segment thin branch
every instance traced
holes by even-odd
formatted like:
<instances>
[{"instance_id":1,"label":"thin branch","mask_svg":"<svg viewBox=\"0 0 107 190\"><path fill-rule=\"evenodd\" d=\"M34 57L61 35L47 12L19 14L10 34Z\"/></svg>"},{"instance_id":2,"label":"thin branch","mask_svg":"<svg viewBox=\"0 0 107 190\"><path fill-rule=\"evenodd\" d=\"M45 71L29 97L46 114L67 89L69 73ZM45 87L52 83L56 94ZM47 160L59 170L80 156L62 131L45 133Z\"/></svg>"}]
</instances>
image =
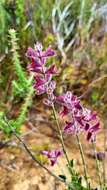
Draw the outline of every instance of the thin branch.
<instances>
[{"instance_id":1,"label":"thin branch","mask_svg":"<svg viewBox=\"0 0 107 190\"><path fill-rule=\"evenodd\" d=\"M56 123L59 134L60 141L62 146L65 157L68 164L68 168L70 173L73 175L73 172L70 166L70 162L68 156L64 142L62 131L61 131L59 123L56 112L54 104L53 105L52 107L54 116Z\"/></svg>"},{"instance_id":2,"label":"thin branch","mask_svg":"<svg viewBox=\"0 0 107 190\"><path fill-rule=\"evenodd\" d=\"M88 180L88 174L85 160L83 149L82 145L79 138L78 134L76 134L76 136L79 148L82 161L83 165L85 178L88 190L89 189L90 189L89 183Z\"/></svg>"},{"instance_id":3,"label":"thin branch","mask_svg":"<svg viewBox=\"0 0 107 190\"><path fill-rule=\"evenodd\" d=\"M45 170L52 176L58 180L64 183L66 182L61 178L56 175L52 172L46 167L34 156L25 143L15 131L9 124L6 118L5 117L5 121L7 124L11 129L15 137L21 142L24 147L26 151L32 159L34 161L41 167Z\"/></svg>"}]
</instances>

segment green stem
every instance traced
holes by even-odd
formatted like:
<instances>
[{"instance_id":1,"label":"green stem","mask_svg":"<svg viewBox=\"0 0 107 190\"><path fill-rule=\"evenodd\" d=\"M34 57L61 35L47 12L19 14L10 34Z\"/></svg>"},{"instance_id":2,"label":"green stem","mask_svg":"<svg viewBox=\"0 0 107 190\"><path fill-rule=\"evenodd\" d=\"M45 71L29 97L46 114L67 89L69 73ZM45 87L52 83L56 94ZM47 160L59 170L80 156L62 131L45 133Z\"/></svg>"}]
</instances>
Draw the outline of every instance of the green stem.
<instances>
[{"instance_id":1,"label":"green stem","mask_svg":"<svg viewBox=\"0 0 107 190\"><path fill-rule=\"evenodd\" d=\"M102 182L100 174L100 170L97 156L96 146L95 142L92 141L93 148L95 156L96 165L97 173L99 180L100 187L102 190Z\"/></svg>"},{"instance_id":2,"label":"green stem","mask_svg":"<svg viewBox=\"0 0 107 190\"><path fill-rule=\"evenodd\" d=\"M86 165L85 158L83 150L82 145L79 138L78 134L76 134L76 136L79 148L82 161L83 165L85 178L87 186L87 189L91 189L90 188L88 180L88 174Z\"/></svg>"},{"instance_id":3,"label":"green stem","mask_svg":"<svg viewBox=\"0 0 107 190\"><path fill-rule=\"evenodd\" d=\"M71 174L73 175L73 172L70 166L70 162L68 156L64 142L64 140L61 129L60 128L59 122L57 116L57 115L54 104L52 106L54 117L56 122L58 133L59 131L59 136L60 140L63 150L66 160L68 164L68 168Z\"/></svg>"},{"instance_id":4,"label":"green stem","mask_svg":"<svg viewBox=\"0 0 107 190\"><path fill-rule=\"evenodd\" d=\"M84 18L84 14L85 2L86 4L85 0L81 0L81 6L80 13L79 26L82 27L84 23L83 24Z\"/></svg>"}]
</instances>

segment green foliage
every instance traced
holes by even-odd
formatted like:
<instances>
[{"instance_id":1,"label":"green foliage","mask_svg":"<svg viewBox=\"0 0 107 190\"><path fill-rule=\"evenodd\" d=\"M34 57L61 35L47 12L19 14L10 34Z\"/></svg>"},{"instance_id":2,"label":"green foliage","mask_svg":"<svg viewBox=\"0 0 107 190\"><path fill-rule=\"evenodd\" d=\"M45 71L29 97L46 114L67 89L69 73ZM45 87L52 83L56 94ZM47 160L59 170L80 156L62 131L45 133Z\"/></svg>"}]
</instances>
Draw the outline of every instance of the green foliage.
<instances>
[{"instance_id":1,"label":"green foliage","mask_svg":"<svg viewBox=\"0 0 107 190\"><path fill-rule=\"evenodd\" d=\"M26 118L26 115L28 111L28 108L31 107L32 103L32 99L34 92L34 90L32 86L31 86L27 89L30 91L26 94L24 102L20 110L20 113L17 119L17 125L20 127L24 122ZM33 78L34 77L31 77L31 82Z\"/></svg>"},{"instance_id":2,"label":"green foliage","mask_svg":"<svg viewBox=\"0 0 107 190\"><path fill-rule=\"evenodd\" d=\"M42 40L46 35L47 33L48 35L49 30L51 27L51 13L54 1L54 0L49 1L47 0L35 0L37 1L32 1L32 4L30 4L30 8L32 11L32 13L30 15L32 23L33 34L36 40L38 40L42 41Z\"/></svg>"},{"instance_id":3,"label":"green foliage","mask_svg":"<svg viewBox=\"0 0 107 190\"><path fill-rule=\"evenodd\" d=\"M74 189L79 190L89 190L82 185L82 181L81 177L78 176L78 174L74 176L73 175L72 180L69 186L68 185L68 190L76 190Z\"/></svg>"},{"instance_id":4,"label":"green foliage","mask_svg":"<svg viewBox=\"0 0 107 190\"><path fill-rule=\"evenodd\" d=\"M32 104L32 99L34 92L34 90L32 86L30 86L29 88L29 92L30 93L26 94L24 101L24 102L21 107L20 109L19 116L18 114L17 118L14 119L13 117L13 119L8 121L9 125L18 133L20 133L21 128L24 123L26 119L26 114L27 116L28 109ZM12 130L11 129L7 124L4 119L5 118L5 114L4 112L0 112L0 128L4 133L5 134L8 136L10 136L12 134ZM32 78L31 79L32 81Z\"/></svg>"},{"instance_id":5,"label":"green foliage","mask_svg":"<svg viewBox=\"0 0 107 190\"><path fill-rule=\"evenodd\" d=\"M16 32L14 29L10 29L9 32L11 46L12 56L12 61L15 74L17 78L12 82L12 99L14 102L14 97L18 97L23 98L24 102L21 107L18 115L17 118L13 119L8 121L9 125L17 132L19 133L21 128L21 127L25 121L27 112L29 107L32 105L32 99L34 91L34 90L32 86L33 79L33 75L28 78L21 64L20 60L20 56L18 50L19 50L18 43L18 39L16 36ZM3 115L5 115L5 113L1 113L1 120L0 127L4 132L5 134L9 136L12 132L8 125L5 122L3 118Z\"/></svg>"},{"instance_id":6,"label":"green foliage","mask_svg":"<svg viewBox=\"0 0 107 190\"><path fill-rule=\"evenodd\" d=\"M11 120L7 122L7 118L6 120L4 112L0 112L0 128L4 133L6 136L10 137L11 136L13 132L12 129L17 130L15 131L19 132L17 129L17 125L15 121ZM10 124L11 127L9 127Z\"/></svg>"},{"instance_id":7,"label":"green foliage","mask_svg":"<svg viewBox=\"0 0 107 190\"><path fill-rule=\"evenodd\" d=\"M79 190L89 190L87 188L83 186L82 181L83 180L82 177L80 177L78 173L74 173L76 174L71 177L71 179L72 177L71 182L68 187L68 190L76 190L74 189Z\"/></svg>"},{"instance_id":8,"label":"green foliage","mask_svg":"<svg viewBox=\"0 0 107 190\"><path fill-rule=\"evenodd\" d=\"M98 99L99 94L98 94L97 90L94 90L92 93L91 97L93 102L95 103Z\"/></svg>"},{"instance_id":9,"label":"green foliage","mask_svg":"<svg viewBox=\"0 0 107 190\"><path fill-rule=\"evenodd\" d=\"M25 1L23 0L16 0L16 7L15 11L16 17L16 22L20 29L22 28L20 27L23 27L25 23L25 14L24 16L25 10Z\"/></svg>"},{"instance_id":10,"label":"green foliage","mask_svg":"<svg viewBox=\"0 0 107 190\"><path fill-rule=\"evenodd\" d=\"M5 0L0 0L0 25L1 23L0 32L0 44L2 44L0 47L0 52L4 52L4 49L6 52L7 47L6 38L8 27L9 22L10 24L10 16L8 12L6 10L4 6L5 4Z\"/></svg>"},{"instance_id":11,"label":"green foliage","mask_svg":"<svg viewBox=\"0 0 107 190\"><path fill-rule=\"evenodd\" d=\"M8 127L4 120L4 113L2 112L0 112L0 128L5 134L9 135L11 132L10 128L8 128Z\"/></svg>"},{"instance_id":12,"label":"green foliage","mask_svg":"<svg viewBox=\"0 0 107 190\"><path fill-rule=\"evenodd\" d=\"M59 175L59 177L65 181L66 181L66 176L64 175Z\"/></svg>"},{"instance_id":13,"label":"green foliage","mask_svg":"<svg viewBox=\"0 0 107 190\"><path fill-rule=\"evenodd\" d=\"M25 120L28 107L30 107L31 106L33 93L34 91L32 86L33 76L30 76L28 79L24 71L23 70L22 66L21 66L19 58L20 58L18 51L19 47L18 49L18 39L17 39L15 30L11 29L9 32L11 41L12 49L12 58L14 66L14 69L17 76L17 80L13 81L13 95L16 96L16 95L22 97L24 100L24 104L23 102L22 106L20 110L20 113L18 117L15 121L14 123L13 121L13 125L15 125L17 129L20 129L20 127L24 122Z\"/></svg>"},{"instance_id":14,"label":"green foliage","mask_svg":"<svg viewBox=\"0 0 107 190\"><path fill-rule=\"evenodd\" d=\"M19 50L18 43L18 38L16 37L16 33L14 29L10 29L9 32L11 42L12 50L11 48L12 54L12 62L14 66L14 70L17 77L17 82L15 79L13 82L13 95L16 96L24 97L24 96L27 92L28 88L30 84L29 85L29 80L28 80L26 75L21 65L20 58L18 51Z\"/></svg>"}]
</instances>

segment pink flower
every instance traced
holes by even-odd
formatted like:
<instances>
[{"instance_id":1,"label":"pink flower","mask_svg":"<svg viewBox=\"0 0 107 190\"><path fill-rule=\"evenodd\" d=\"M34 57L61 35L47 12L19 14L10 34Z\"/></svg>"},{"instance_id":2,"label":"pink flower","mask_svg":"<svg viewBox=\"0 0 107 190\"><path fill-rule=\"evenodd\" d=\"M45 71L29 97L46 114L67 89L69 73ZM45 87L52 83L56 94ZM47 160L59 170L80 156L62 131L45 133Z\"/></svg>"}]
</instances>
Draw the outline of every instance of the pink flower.
<instances>
[{"instance_id":1,"label":"pink flower","mask_svg":"<svg viewBox=\"0 0 107 190\"><path fill-rule=\"evenodd\" d=\"M74 134L76 130L76 128L73 122L66 122L66 124L64 128L64 132L68 134Z\"/></svg>"},{"instance_id":2,"label":"pink flower","mask_svg":"<svg viewBox=\"0 0 107 190\"><path fill-rule=\"evenodd\" d=\"M49 47L48 49L47 47L47 50L43 52L42 53L42 57L47 57L54 56L55 55L55 51Z\"/></svg>"},{"instance_id":3,"label":"pink flower","mask_svg":"<svg viewBox=\"0 0 107 190\"><path fill-rule=\"evenodd\" d=\"M55 96L53 93L56 87L56 82L55 81L51 81L47 87L46 88L46 92L48 96L48 98L45 98L43 101L44 104L48 106L52 106L54 102L56 97Z\"/></svg>"},{"instance_id":4,"label":"pink flower","mask_svg":"<svg viewBox=\"0 0 107 190\"><path fill-rule=\"evenodd\" d=\"M83 113L84 121L90 122L88 121L96 120L96 118L97 114L94 112L93 112L90 110L86 108L83 108Z\"/></svg>"},{"instance_id":5,"label":"pink flower","mask_svg":"<svg viewBox=\"0 0 107 190\"><path fill-rule=\"evenodd\" d=\"M26 53L26 56L32 59L33 58L34 60L36 56L37 57L38 56L36 51L34 50L30 47L29 47Z\"/></svg>"},{"instance_id":6,"label":"pink flower","mask_svg":"<svg viewBox=\"0 0 107 190\"><path fill-rule=\"evenodd\" d=\"M34 60L32 60L32 63L27 66L29 72L30 71L40 73L42 72L42 67L38 65L35 64Z\"/></svg>"},{"instance_id":7,"label":"pink flower","mask_svg":"<svg viewBox=\"0 0 107 190\"><path fill-rule=\"evenodd\" d=\"M46 91L48 95L54 94L53 93L54 89L55 91L56 86L56 82L55 81L51 81L47 87Z\"/></svg>"},{"instance_id":8,"label":"pink flower","mask_svg":"<svg viewBox=\"0 0 107 190\"><path fill-rule=\"evenodd\" d=\"M50 151L42 151L42 154L46 156L47 156L51 163L51 166L54 166L56 164L58 157L60 157L62 155L62 151L60 150L54 150Z\"/></svg>"},{"instance_id":9,"label":"pink flower","mask_svg":"<svg viewBox=\"0 0 107 190\"><path fill-rule=\"evenodd\" d=\"M42 44L41 44L37 42L37 43L34 48L36 49L28 48L26 55L31 59L31 62L32 60L31 64L28 65L28 70L30 71L44 74L48 75L52 74L50 75L56 74L56 69L55 65L50 66L49 69L47 66L47 68L45 67L46 59L47 57L54 56L55 54L54 50L49 47L46 51L42 51L43 47L42 48Z\"/></svg>"},{"instance_id":10,"label":"pink flower","mask_svg":"<svg viewBox=\"0 0 107 190\"><path fill-rule=\"evenodd\" d=\"M62 111L61 109L60 116L62 116L63 117L69 113L69 111L67 107L65 106L63 106Z\"/></svg>"},{"instance_id":11,"label":"pink flower","mask_svg":"<svg viewBox=\"0 0 107 190\"><path fill-rule=\"evenodd\" d=\"M96 113L88 109L83 107L81 104L79 99L70 92L69 91L64 94L58 97L56 97L56 102L64 107L60 113L60 114L62 117L66 115L69 115L70 121L68 122L66 122L66 124L64 128L64 132L68 134L74 134L82 132L86 132L87 138L87 140L89 140L93 138L96 134L96 133L99 129L99 124ZM92 125L93 121L96 124Z\"/></svg>"},{"instance_id":12,"label":"pink flower","mask_svg":"<svg viewBox=\"0 0 107 190\"><path fill-rule=\"evenodd\" d=\"M39 53L41 53L43 48L42 44L38 42L34 45L35 50L39 56L38 52Z\"/></svg>"},{"instance_id":13,"label":"pink flower","mask_svg":"<svg viewBox=\"0 0 107 190\"><path fill-rule=\"evenodd\" d=\"M28 48L27 53L26 52L27 57L32 58L40 58L38 59L46 58L52 56L56 55L55 54L55 51L51 48L50 47L48 48L44 51L42 51L43 47L41 46L43 45L37 42L34 47L34 49L30 48L32 47Z\"/></svg>"},{"instance_id":14,"label":"pink flower","mask_svg":"<svg viewBox=\"0 0 107 190\"><path fill-rule=\"evenodd\" d=\"M75 121L73 121L68 122L67 120L65 127L64 128L64 132L67 134L77 134L83 131L83 127L82 129L80 125L78 125L77 121L73 120Z\"/></svg>"},{"instance_id":15,"label":"pink flower","mask_svg":"<svg viewBox=\"0 0 107 190\"><path fill-rule=\"evenodd\" d=\"M37 88L39 86L44 85L47 81L39 76L40 75L36 75L34 79L35 79L36 83L35 84L35 88Z\"/></svg>"},{"instance_id":16,"label":"pink flower","mask_svg":"<svg viewBox=\"0 0 107 190\"><path fill-rule=\"evenodd\" d=\"M64 133L70 134L76 134L80 132L85 132L87 137L87 140L90 140L95 139L96 134L99 129L99 121L98 121L96 113L92 112L90 109L84 108L81 104L80 99L76 96L71 93L73 92L68 91L65 93L57 97L54 95L54 91L56 87L56 82L52 80L53 75L57 74L57 71L55 65L53 64L47 68L46 61L47 58L55 55L55 51L52 48L48 47L44 52L43 49L42 44L38 43L34 46L34 49L30 48L29 47L27 51L27 55L31 60L31 64L28 66L28 70L34 72L35 74L34 81L35 81L34 85L37 95L40 95L46 93L47 95L43 102L48 106L52 106L54 102L58 103L62 108L61 112L60 110L60 115L63 117L67 115L69 116L69 121L66 122L64 129ZM51 161L51 165L54 165L58 156L59 156L59 152L57 151L45 151L44 154L48 156L48 157Z\"/></svg>"},{"instance_id":17,"label":"pink flower","mask_svg":"<svg viewBox=\"0 0 107 190\"><path fill-rule=\"evenodd\" d=\"M44 93L47 93L48 97L51 95L53 96L53 92L56 86L56 83L53 81L51 81L53 75L57 73L55 65L50 65L52 66L48 67L45 65L47 56L48 57L56 55L55 54L54 50L50 48L50 47L45 50L47 51L42 51L43 47L42 48L42 44L38 43L34 46L34 51L32 48L28 48L27 53L27 55L31 60L32 61L30 65L29 63L28 70L37 73L37 74L34 78L35 82L34 85L33 85L36 91L37 95L40 95ZM50 104L52 103L52 99L53 98L49 99L48 104Z\"/></svg>"},{"instance_id":18,"label":"pink flower","mask_svg":"<svg viewBox=\"0 0 107 190\"><path fill-rule=\"evenodd\" d=\"M48 68L47 69L45 73L48 74L56 74L57 73L57 69L56 69L55 65L53 65Z\"/></svg>"},{"instance_id":19,"label":"pink flower","mask_svg":"<svg viewBox=\"0 0 107 190\"><path fill-rule=\"evenodd\" d=\"M43 93L47 92L48 84L51 80L51 75L46 75L45 78L41 77L40 75L36 75L34 79L35 79L35 81L34 85L33 85L36 90L37 95L43 94Z\"/></svg>"},{"instance_id":20,"label":"pink flower","mask_svg":"<svg viewBox=\"0 0 107 190\"><path fill-rule=\"evenodd\" d=\"M47 81L43 79L38 75L36 76L35 77L35 84L32 86L36 89L36 93L39 95L45 93L46 89L45 85Z\"/></svg>"},{"instance_id":21,"label":"pink flower","mask_svg":"<svg viewBox=\"0 0 107 190\"><path fill-rule=\"evenodd\" d=\"M94 140L96 135L96 133L100 128L100 123L99 122L97 123L96 124L89 127L89 129L88 127L87 137L88 142L90 140Z\"/></svg>"},{"instance_id":22,"label":"pink flower","mask_svg":"<svg viewBox=\"0 0 107 190\"><path fill-rule=\"evenodd\" d=\"M65 94L61 95L60 96L56 98L57 103L58 103L64 106L70 110L74 109L72 108L82 109L80 102L77 97L73 95L70 91L67 91Z\"/></svg>"},{"instance_id":23,"label":"pink flower","mask_svg":"<svg viewBox=\"0 0 107 190\"><path fill-rule=\"evenodd\" d=\"M73 114L73 118L75 122L76 121L78 125L77 125L80 130L81 128L81 131L85 130L83 131L86 132L87 136L87 140L92 140L90 139L95 138L97 132L100 128L100 126L99 128L100 124L97 118L96 113L95 113L90 110L86 108L82 108L81 112L80 110L75 110ZM94 122L96 124L91 124Z\"/></svg>"}]
</instances>

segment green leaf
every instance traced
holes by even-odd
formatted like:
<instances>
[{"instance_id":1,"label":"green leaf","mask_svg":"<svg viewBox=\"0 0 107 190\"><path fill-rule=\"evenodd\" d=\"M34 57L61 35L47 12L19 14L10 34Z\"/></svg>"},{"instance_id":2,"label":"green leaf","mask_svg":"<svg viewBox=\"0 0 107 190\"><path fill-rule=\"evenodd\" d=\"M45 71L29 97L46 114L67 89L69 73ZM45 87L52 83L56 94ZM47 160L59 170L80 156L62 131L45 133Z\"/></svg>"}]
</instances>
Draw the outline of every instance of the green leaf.
<instances>
[{"instance_id":1,"label":"green leaf","mask_svg":"<svg viewBox=\"0 0 107 190\"><path fill-rule=\"evenodd\" d=\"M99 97L98 91L95 90L95 92L94 90L91 96L93 102L96 102L98 99L98 95Z\"/></svg>"},{"instance_id":2,"label":"green leaf","mask_svg":"<svg viewBox=\"0 0 107 190\"><path fill-rule=\"evenodd\" d=\"M71 162L69 164L71 165L69 166L73 168L74 164L74 160L73 159L69 161Z\"/></svg>"},{"instance_id":3,"label":"green leaf","mask_svg":"<svg viewBox=\"0 0 107 190\"><path fill-rule=\"evenodd\" d=\"M65 181L66 181L66 176L64 175L59 175L59 177Z\"/></svg>"}]
</instances>

